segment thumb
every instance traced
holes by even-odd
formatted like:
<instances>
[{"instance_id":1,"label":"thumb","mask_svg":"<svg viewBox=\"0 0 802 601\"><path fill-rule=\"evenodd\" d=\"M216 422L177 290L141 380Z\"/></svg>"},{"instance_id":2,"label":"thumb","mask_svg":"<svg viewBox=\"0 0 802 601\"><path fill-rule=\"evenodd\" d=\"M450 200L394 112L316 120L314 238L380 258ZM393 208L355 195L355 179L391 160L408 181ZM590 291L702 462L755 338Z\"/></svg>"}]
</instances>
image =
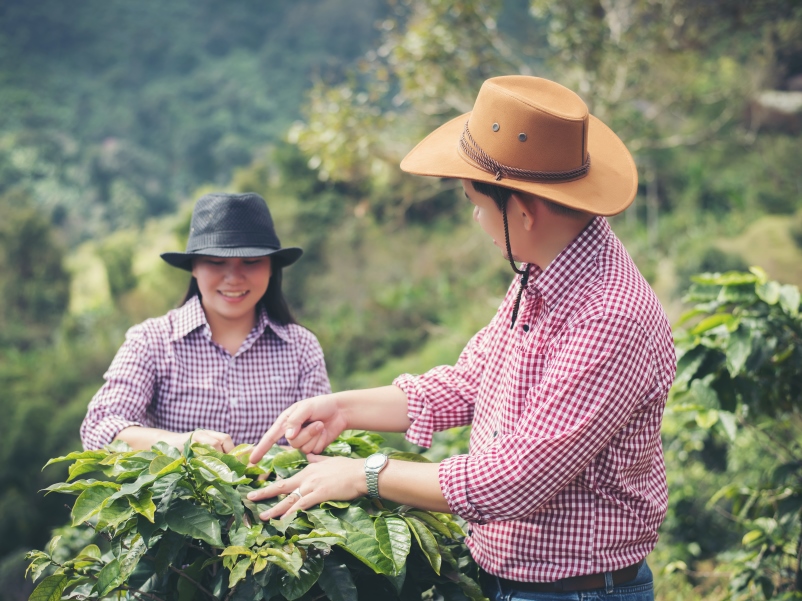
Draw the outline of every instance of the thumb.
<instances>
[{"instance_id":1,"label":"thumb","mask_svg":"<svg viewBox=\"0 0 802 601\"><path fill-rule=\"evenodd\" d=\"M333 459L332 457L310 453L306 453L306 458L309 463L322 463Z\"/></svg>"}]
</instances>

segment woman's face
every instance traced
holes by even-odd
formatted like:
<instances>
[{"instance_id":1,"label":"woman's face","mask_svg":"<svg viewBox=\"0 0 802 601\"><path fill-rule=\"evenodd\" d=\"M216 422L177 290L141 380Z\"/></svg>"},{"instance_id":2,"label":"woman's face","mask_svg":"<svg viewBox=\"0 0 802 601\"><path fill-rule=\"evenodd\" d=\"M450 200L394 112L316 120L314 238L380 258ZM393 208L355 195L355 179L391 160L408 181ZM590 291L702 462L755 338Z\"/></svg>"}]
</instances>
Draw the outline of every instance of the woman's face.
<instances>
[{"instance_id":1,"label":"woman's face","mask_svg":"<svg viewBox=\"0 0 802 601\"><path fill-rule=\"evenodd\" d=\"M192 274L196 279L202 296L202 305L210 322L220 319L235 321L246 319L253 319L256 304L266 292L272 272L270 257L238 258L222 258L202 255L194 260Z\"/></svg>"}]
</instances>

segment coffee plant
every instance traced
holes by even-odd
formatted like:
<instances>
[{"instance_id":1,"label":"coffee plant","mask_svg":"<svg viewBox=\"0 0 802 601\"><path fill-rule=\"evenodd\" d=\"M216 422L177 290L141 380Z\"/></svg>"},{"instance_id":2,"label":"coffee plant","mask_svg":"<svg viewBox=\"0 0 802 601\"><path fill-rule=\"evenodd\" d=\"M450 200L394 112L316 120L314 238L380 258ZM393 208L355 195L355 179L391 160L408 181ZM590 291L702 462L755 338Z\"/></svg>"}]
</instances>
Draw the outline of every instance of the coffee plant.
<instances>
[{"instance_id":1,"label":"coffee plant","mask_svg":"<svg viewBox=\"0 0 802 601\"><path fill-rule=\"evenodd\" d=\"M28 571L38 583L30 597L30 601L55 601L61 599L131 599L155 601L223 600L228 601L314 600L353 601L359 599L416 600L437 595L447 600L477 600L484 599L475 579L476 569L462 540L462 527L452 516L363 497L350 502L331 502L264 523L257 516L275 503L253 503L246 494L274 479L290 477L306 465L304 454L276 446L256 465L247 465L251 445L242 445L225 454L199 443L187 444L182 451L160 442L147 451L134 451L123 443L114 443L103 450L75 452L47 463L71 462L67 481L47 487L47 493L78 495L71 507L72 529L90 529L95 541L78 549L63 548L61 536L54 537L46 550L30 551ZM383 439L374 433L348 430L328 447L324 454L363 458L380 449ZM414 461L428 461L420 455L383 448L394 459Z\"/></svg>"}]
</instances>

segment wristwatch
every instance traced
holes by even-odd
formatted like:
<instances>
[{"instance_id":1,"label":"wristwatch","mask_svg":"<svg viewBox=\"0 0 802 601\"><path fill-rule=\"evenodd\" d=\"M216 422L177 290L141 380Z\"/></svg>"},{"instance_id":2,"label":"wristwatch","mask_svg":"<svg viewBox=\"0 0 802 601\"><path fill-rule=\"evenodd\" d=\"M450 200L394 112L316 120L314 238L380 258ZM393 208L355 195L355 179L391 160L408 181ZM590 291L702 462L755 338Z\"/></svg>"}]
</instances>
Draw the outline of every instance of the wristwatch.
<instances>
[{"instance_id":1,"label":"wristwatch","mask_svg":"<svg viewBox=\"0 0 802 601\"><path fill-rule=\"evenodd\" d=\"M374 453L366 458L364 464L368 494L370 498L379 498L378 481L378 476L380 471L385 468L388 463L388 455L381 453Z\"/></svg>"}]
</instances>

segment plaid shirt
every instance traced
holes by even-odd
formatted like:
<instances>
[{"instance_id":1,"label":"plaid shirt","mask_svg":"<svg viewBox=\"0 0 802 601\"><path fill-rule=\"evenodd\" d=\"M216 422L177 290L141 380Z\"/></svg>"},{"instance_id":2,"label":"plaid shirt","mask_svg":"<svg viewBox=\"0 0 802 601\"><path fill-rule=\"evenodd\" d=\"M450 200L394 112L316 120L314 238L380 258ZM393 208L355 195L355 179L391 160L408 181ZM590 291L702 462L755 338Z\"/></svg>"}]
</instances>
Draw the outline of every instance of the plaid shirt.
<instances>
[{"instance_id":1,"label":"plaid shirt","mask_svg":"<svg viewBox=\"0 0 802 601\"><path fill-rule=\"evenodd\" d=\"M224 348L212 341L211 331L197 296L181 307L131 328L105 376L106 382L91 401L81 429L82 442L86 449L99 448L111 442L122 429L136 425L181 432L202 428L228 433L235 443L256 443L281 412L296 401L331 391L321 347L313 334L299 325L279 325L271 322L264 311L260 312L256 325L233 357Z\"/></svg>"},{"instance_id":2,"label":"plaid shirt","mask_svg":"<svg viewBox=\"0 0 802 601\"><path fill-rule=\"evenodd\" d=\"M401 375L394 383L407 393L411 424L406 437L417 445L430 446L433 432L473 422L469 454L444 459L439 468L439 484L452 511L470 522L468 544L477 563L489 573L519 581L552 581L567 577L619 569L641 560L654 548L667 507L667 491L660 433L663 410L676 368L670 325L656 297L603 217L597 217L544 271L532 266L515 329L510 329L511 313L520 280L516 277L492 322L473 337L454 366L440 366L421 376Z\"/></svg>"}]
</instances>

